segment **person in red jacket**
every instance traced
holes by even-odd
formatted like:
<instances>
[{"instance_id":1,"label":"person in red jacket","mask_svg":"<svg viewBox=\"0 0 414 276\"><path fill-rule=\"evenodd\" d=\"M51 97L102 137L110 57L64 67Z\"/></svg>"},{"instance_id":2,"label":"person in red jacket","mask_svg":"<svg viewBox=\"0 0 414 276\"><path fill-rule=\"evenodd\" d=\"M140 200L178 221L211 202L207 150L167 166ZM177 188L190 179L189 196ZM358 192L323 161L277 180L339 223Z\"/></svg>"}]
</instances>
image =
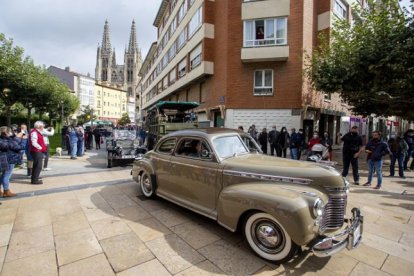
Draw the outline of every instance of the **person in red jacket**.
<instances>
[{"instance_id":1,"label":"person in red jacket","mask_svg":"<svg viewBox=\"0 0 414 276\"><path fill-rule=\"evenodd\" d=\"M319 136L318 132L314 132L313 135L313 137L309 140L308 145L308 150L311 151L313 146L316 144L320 144L321 142L321 140Z\"/></svg>"},{"instance_id":2,"label":"person in red jacket","mask_svg":"<svg viewBox=\"0 0 414 276\"><path fill-rule=\"evenodd\" d=\"M31 180L31 184L38 185L43 183L41 179L39 178L41 173L43 160L43 156L47 149L42 133L44 128L44 124L41 120L34 123L34 129L31 130L30 135L29 142L30 152L33 158L33 166Z\"/></svg>"}]
</instances>

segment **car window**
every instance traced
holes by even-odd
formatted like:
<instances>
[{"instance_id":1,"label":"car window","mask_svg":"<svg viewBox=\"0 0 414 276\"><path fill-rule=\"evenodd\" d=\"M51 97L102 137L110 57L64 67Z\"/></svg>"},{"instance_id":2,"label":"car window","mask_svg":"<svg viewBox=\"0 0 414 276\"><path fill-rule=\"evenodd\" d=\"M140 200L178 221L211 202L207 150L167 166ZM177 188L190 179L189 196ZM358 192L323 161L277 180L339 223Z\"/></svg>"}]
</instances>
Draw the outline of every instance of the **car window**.
<instances>
[{"instance_id":1,"label":"car window","mask_svg":"<svg viewBox=\"0 0 414 276\"><path fill-rule=\"evenodd\" d=\"M207 159L207 160L211 159L211 150L209 146L208 146L206 142L199 139L193 138L186 138L181 140L177 148L176 153L177 156L194 158Z\"/></svg>"},{"instance_id":2,"label":"car window","mask_svg":"<svg viewBox=\"0 0 414 276\"><path fill-rule=\"evenodd\" d=\"M246 145L248 148L250 152L257 153L263 153L261 149L254 139L249 135L242 134L241 137L243 141Z\"/></svg>"},{"instance_id":3,"label":"car window","mask_svg":"<svg viewBox=\"0 0 414 276\"><path fill-rule=\"evenodd\" d=\"M213 140L213 144L220 158L225 158L237 155L244 154L249 152L245 145L238 135L233 135L235 136L230 136L220 137Z\"/></svg>"},{"instance_id":4,"label":"car window","mask_svg":"<svg viewBox=\"0 0 414 276\"><path fill-rule=\"evenodd\" d=\"M158 148L157 151L158 152L166 154L171 154L173 151L176 143L176 139L174 138L170 139L165 140Z\"/></svg>"}]
</instances>

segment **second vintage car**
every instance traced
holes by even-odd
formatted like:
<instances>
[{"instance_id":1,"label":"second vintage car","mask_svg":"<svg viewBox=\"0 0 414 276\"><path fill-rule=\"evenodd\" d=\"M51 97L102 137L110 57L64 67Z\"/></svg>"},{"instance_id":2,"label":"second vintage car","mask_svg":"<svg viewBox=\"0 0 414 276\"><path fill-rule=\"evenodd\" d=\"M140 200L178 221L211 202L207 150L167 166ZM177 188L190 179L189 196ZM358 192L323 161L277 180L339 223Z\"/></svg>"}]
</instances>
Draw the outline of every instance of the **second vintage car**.
<instances>
[{"instance_id":1,"label":"second vintage car","mask_svg":"<svg viewBox=\"0 0 414 276\"><path fill-rule=\"evenodd\" d=\"M241 230L248 244L255 253L266 260L281 263L290 260L301 246L309 246L317 257L329 256L346 248L350 250L358 246L362 238L363 218L359 209L353 208L351 219L345 219L349 184L334 168L309 162L284 159L256 153L255 145L245 145L249 140L244 133L228 129L207 128L178 131L162 137L154 149L135 161L132 171L133 179L138 182L144 196L149 197L159 196L198 213L215 220L221 225L231 231Z\"/></svg>"},{"instance_id":2,"label":"second vintage car","mask_svg":"<svg viewBox=\"0 0 414 276\"><path fill-rule=\"evenodd\" d=\"M125 163L129 162L132 163L135 159L138 156L146 151L145 149L139 146L139 141L137 138L136 131L132 130L114 129L111 134L111 136L106 139L107 159L107 167L110 168L117 164L122 162Z\"/></svg>"}]
</instances>

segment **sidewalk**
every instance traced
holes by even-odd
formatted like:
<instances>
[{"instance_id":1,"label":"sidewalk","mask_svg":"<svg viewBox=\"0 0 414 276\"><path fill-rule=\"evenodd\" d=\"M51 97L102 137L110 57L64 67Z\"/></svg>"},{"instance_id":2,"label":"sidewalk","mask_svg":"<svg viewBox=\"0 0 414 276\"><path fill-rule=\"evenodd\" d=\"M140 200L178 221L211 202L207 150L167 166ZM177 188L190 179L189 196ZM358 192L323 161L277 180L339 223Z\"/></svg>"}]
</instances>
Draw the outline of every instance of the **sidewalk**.
<instances>
[{"instance_id":1,"label":"sidewalk","mask_svg":"<svg viewBox=\"0 0 414 276\"><path fill-rule=\"evenodd\" d=\"M248 249L239 233L234 234L221 227L215 222L160 199L148 200L139 194L137 184L132 181L129 166L106 169L106 151L88 151L85 156L73 161L66 157L50 159L51 171L42 172L45 185L30 185L23 169L15 172L11 188L19 193L19 197L1 201L0 211L0 275L7 275L218 275L338 275L412 275L414 268L414 172L408 172L406 179L384 178L383 189L379 191L352 185L348 202L348 211L355 206L362 208L365 219L363 241L358 250L344 251L330 258L317 258L307 249L288 264L278 266L264 261L256 256ZM367 171L361 170L362 183ZM336 158L340 160L340 153L335 152Z\"/></svg>"}]
</instances>

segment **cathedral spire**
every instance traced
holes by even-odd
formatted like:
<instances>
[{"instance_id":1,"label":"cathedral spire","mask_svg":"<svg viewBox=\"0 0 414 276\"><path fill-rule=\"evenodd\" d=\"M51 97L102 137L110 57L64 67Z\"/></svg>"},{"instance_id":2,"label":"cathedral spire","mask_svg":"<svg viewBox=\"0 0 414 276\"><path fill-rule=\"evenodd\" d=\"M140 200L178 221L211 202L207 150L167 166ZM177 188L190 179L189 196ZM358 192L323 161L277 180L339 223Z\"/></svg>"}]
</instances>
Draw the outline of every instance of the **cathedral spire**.
<instances>
[{"instance_id":1,"label":"cathedral spire","mask_svg":"<svg viewBox=\"0 0 414 276\"><path fill-rule=\"evenodd\" d=\"M103 37L102 42L102 49L109 52L111 51L111 46L109 32L109 27L107 19L105 22L104 29Z\"/></svg>"},{"instance_id":2,"label":"cathedral spire","mask_svg":"<svg viewBox=\"0 0 414 276\"><path fill-rule=\"evenodd\" d=\"M129 43L128 49L128 53L133 53L137 51L137 45L136 30L135 21L133 20L131 28L130 38Z\"/></svg>"}]
</instances>

